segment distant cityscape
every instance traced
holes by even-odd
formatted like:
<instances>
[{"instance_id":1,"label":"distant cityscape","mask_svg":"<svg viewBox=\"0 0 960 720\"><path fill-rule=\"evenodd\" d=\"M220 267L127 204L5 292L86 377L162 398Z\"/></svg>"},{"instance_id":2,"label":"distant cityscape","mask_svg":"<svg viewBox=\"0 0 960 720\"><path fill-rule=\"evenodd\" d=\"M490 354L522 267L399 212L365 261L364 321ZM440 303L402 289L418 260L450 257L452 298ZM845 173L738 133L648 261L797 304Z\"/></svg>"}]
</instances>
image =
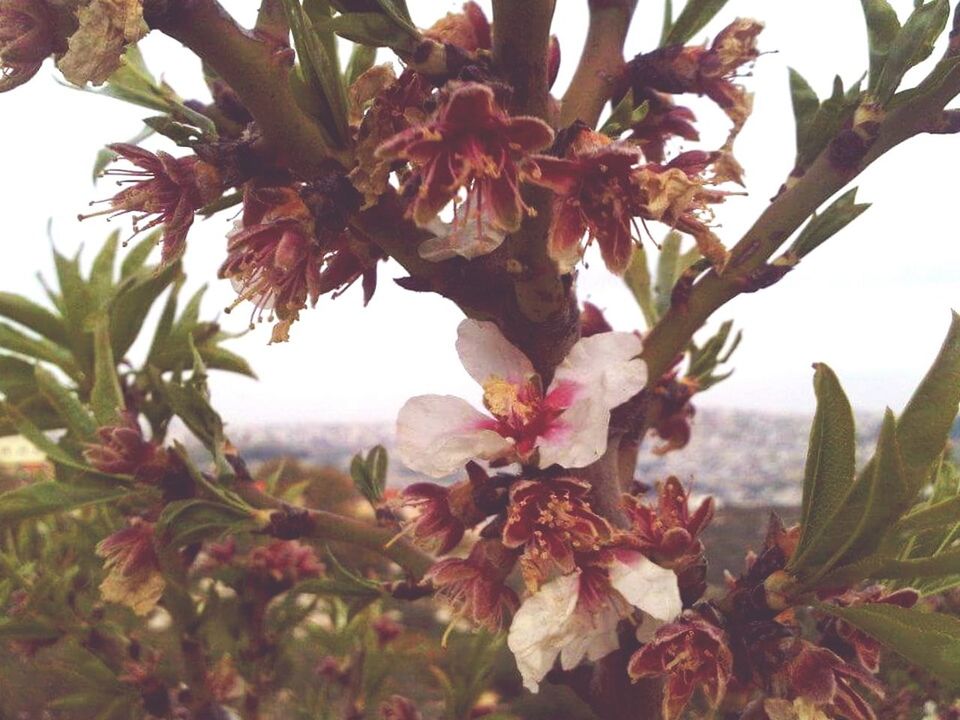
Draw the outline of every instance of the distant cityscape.
<instances>
[{"instance_id":1,"label":"distant cityscape","mask_svg":"<svg viewBox=\"0 0 960 720\"><path fill-rule=\"evenodd\" d=\"M659 458L650 451L656 440L645 445L638 464L637 478L649 485L671 474L677 476L699 495L711 494L722 504L745 506L796 506L799 502L811 417L707 408L700 409L694 419L692 439L686 448ZM392 449L394 429L391 423L369 424L300 424L257 426L236 425L229 428L230 438L250 464L285 455L312 463L346 469L354 453L381 444ZM881 419L879 415L857 417L859 457L867 457L875 441ZM391 457L389 482L402 486L422 478Z\"/></svg>"}]
</instances>

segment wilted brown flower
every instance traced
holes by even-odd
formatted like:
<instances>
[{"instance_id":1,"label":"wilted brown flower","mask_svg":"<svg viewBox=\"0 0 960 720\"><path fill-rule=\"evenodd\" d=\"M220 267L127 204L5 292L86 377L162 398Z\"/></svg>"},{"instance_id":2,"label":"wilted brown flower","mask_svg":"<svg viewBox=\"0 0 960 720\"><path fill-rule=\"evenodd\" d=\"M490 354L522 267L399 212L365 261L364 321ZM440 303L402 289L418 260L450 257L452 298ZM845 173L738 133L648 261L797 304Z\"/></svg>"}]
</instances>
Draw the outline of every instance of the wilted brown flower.
<instances>
[{"instance_id":1,"label":"wilted brown flower","mask_svg":"<svg viewBox=\"0 0 960 720\"><path fill-rule=\"evenodd\" d=\"M30 80L38 71L44 60L60 48L60 43L55 34L52 16L45 0L0 0L0 92L8 91Z\"/></svg>"},{"instance_id":2,"label":"wilted brown flower","mask_svg":"<svg viewBox=\"0 0 960 720\"><path fill-rule=\"evenodd\" d=\"M385 160L409 160L416 169L414 177L419 186L409 212L418 226L427 226L456 195L460 188L467 188L481 212L489 209L492 222L507 232L516 230L520 225L524 208L519 189L522 165L531 153L546 147L553 141L553 131L543 121L532 117L511 117L498 106L491 88L477 83L463 83L452 87L448 97L437 113L427 122L413 126L385 142L378 150L378 155Z\"/></svg>"},{"instance_id":3,"label":"wilted brown flower","mask_svg":"<svg viewBox=\"0 0 960 720\"><path fill-rule=\"evenodd\" d=\"M550 480L522 480L511 488L506 524L503 529L503 543L510 548L523 548L522 564L524 579L533 591L546 579L551 568L555 567L563 574L571 573L576 569L575 553L584 553L598 550L611 536L612 531L608 522L592 510L587 497L591 489L589 483L573 478L559 478Z\"/></svg>"},{"instance_id":4,"label":"wilted brown flower","mask_svg":"<svg viewBox=\"0 0 960 720\"><path fill-rule=\"evenodd\" d=\"M123 604L131 608L137 615L145 615L154 608L165 590L166 582L160 570L160 565L154 544L154 524L137 518L130 521L129 525L107 537L98 544L96 549L97 555L105 559L104 566L107 576L100 585L101 593L105 601Z\"/></svg>"},{"instance_id":5,"label":"wilted brown flower","mask_svg":"<svg viewBox=\"0 0 960 720\"><path fill-rule=\"evenodd\" d=\"M58 61L58 67L67 79L76 86L91 83L97 85L104 83L121 64L121 59L126 47L143 37L149 29L143 19L142 0L91 0L77 10L78 29L69 37L67 51Z\"/></svg>"},{"instance_id":6,"label":"wilted brown flower","mask_svg":"<svg viewBox=\"0 0 960 720\"><path fill-rule=\"evenodd\" d=\"M437 590L438 597L450 605L454 613L478 626L496 632L502 628L506 612L514 612L519 605L519 599L514 591L504 583L515 563L516 554L505 547L499 540L485 540L476 543L467 558L448 558L435 563L425 575L424 582L432 584Z\"/></svg>"},{"instance_id":7,"label":"wilted brown flower","mask_svg":"<svg viewBox=\"0 0 960 720\"><path fill-rule=\"evenodd\" d=\"M664 626L657 631L653 639L634 654L628 663L628 673L633 681L649 677L664 677L662 712L664 720L678 718L698 688L702 690L713 708L718 707L724 696L733 671L733 656L722 630L692 613L687 613L680 621Z\"/></svg>"},{"instance_id":8,"label":"wilted brown flower","mask_svg":"<svg viewBox=\"0 0 960 720\"><path fill-rule=\"evenodd\" d=\"M492 47L490 25L482 9L477 3L471 1L464 3L461 13L449 13L444 17L435 22L430 28L424 31L424 36L441 43L451 44L467 52L475 52L479 50L488 50Z\"/></svg>"}]
</instances>

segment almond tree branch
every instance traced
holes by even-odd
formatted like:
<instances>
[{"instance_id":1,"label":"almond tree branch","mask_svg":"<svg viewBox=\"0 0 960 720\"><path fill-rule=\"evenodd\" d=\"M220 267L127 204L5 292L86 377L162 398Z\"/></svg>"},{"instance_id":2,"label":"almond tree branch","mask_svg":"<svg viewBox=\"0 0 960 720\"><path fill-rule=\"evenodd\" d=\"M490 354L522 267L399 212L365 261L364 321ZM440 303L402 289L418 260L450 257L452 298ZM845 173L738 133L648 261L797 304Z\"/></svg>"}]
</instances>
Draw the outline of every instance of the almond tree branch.
<instances>
[{"instance_id":1,"label":"almond tree branch","mask_svg":"<svg viewBox=\"0 0 960 720\"><path fill-rule=\"evenodd\" d=\"M261 0L261 4L258 12L255 29L269 33L279 40L284 40L288 39L290 30L286 15L283 8L282 0Z\"/></svg>"},{"instance_id":2,"label":"almond tree branch","mask_svg":"<svg viewBox=\"0 0 960 720\"><path fill-rule=\"evenodd\" d=\"M562 101L560 119L561 128L568 126L578 119L592 127L596 126L604 105L611 98L616 80L624 64L623 49L630 24L638 0L589 0L590 18L585 46L575 73Z\"/></svg>"},{"instance_id":3,"label":"almond tree branch","mask_svg":"<svg viewBox=\"0 0 960 720\"><path fill-rule=\"evenodd\" d=\"M415 580L419 580L434 562L432 557L422 552L405 538L396 539L396 529L379 526L330 512L293 506L257 490L252 483L237 483L237 492L244 500L257 509L269 511L269 524L266 529L269 534L281 539L311 538L318 540L341 542L358 546L379 554L399 565Z\"/></svg>"},{"instance_id":4,"label":"almond tree branch","mask_svg":"<svg viewBox=\"0 0 960 720\"><path fill-rule=\"evenodd\" d=\"M822 153L797 183L777 197L766 209L732 250L728 267L722 274L712 270L694 286L686 302L672 306L647 337L643 354L649 369L649 382L656 382L714 311L739 294L756 289L751 280L790 236L827 200L883 154L911 137L926 131L932 121L939 118L946 104L960 93L960 67L954 58L942 61L951 64L941 82L927 92L890 110L878 128L873 142L852 158L846 157L842 134Z\"/></svg>"},{"instance_id":5,"label":"almond tree branch","mask_svg":"<svg viewBox=\"0 0 960 720\"><path fill-rule=\"evenodd\" d=\"M238 25L216 0L145 0L144 16L150 27L177 39L213 68L239 96L261 129L268 148L279 156L279 161L307 179L314 176L334 158L343 163L345 158L327 146L320 128L298 105L289 84L289 56L275 52L278 48L267 40L258 38Z\"/></svg>"},{"instance_id":6,"label":"almond tree branch","mask_svg":"<svg viewBox=\"0 0 960 720\"><path fill-rule=\"evenodd\" d=\"M493 51L494 63L503 77L514 90L512 111L516 114L532 115L546 119L549 93L547 59L549 45L550 27L554 11L555 0L493 0L493 20L494 26Z\"/></svg>"}]
</instances>

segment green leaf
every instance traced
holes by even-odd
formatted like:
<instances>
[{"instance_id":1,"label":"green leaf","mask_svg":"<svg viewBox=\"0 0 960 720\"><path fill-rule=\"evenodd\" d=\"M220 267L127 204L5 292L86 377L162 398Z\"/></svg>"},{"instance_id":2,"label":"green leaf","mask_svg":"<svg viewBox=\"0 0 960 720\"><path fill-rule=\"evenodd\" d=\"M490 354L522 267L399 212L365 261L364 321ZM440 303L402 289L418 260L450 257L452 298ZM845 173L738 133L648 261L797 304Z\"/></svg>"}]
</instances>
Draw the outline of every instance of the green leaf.
<instances>
[{"instance_id":1,"label":"green leaf","mask_svg":"<svg viewBox=\"0 0 960 720\"><path fill-rule=\"evenodd\" d=\"M657 276L655 288L655 307L658 317L662 317L670 307L672 290L682 271L680 267L680 249L682 241L682 237L679 232L671 231L664 239L661 246L657 269Z\"/></svg>"},{"instance_id":2,"label":"green leaf","mask_svg":"<svg viewBox=\"0 0 960 720\"><path fill-rule=\"evenodd\" d=\"M898 530L915 532L948 526L953 526L960 522L960 495L916 510L903 517L898 524Z\"/></svg>"},{"instance_id":3,"label":"green leaf","mask_svg":"<svg viewBox=\"0 0 960 720\"><path fill-rule=\"evenodd\" d=\"M112 293L114 282L113 277L119 243L119 230L111 233L93 262L89 281L93 292L100 302L106 301Z\"/></svg>"},{"instance_id":4,"label":"green leaf","mask_svg":"<svg viewBox=\"0 0 960 720\"><path fill-rule=\"evenodd\" d=\"M664 45L682 45L691 39L705 27L720 11L726 4L728 0L688 0L680 14L674 22Z\"/></svg>"},{"instance_id":5,"label":"green leaf","mask_svg":"<svg viewBox=\"0 0 960 720\"><path fill-rule=\"evenodd\" d=\"M853 188L842 195L820 214L814 213L790 248L790 252L796 255L798 259L803 258L845 227L871 206L868 204L856 204L856 198L857 188Z\"/></svg>"},{"instance_id":6,"label":"green leaf","mask_svg":"<svg viewBox=\"0 0 960 720\"><path fill-rule=\"evenodd\" d=\"M362 44L356 44L353 49L344 72L345 85L348 87L352 86L362 74L372 68L376 61L377 52L377 48Z\"/></svg>"},{"instance_id":7,"label":"green leaf","mask_svg":"<svg viewBox=\"0 0 960 720\"><path fill-rule=\"evenodd\" d=\"M870 554L909 506L912 500L907 483L897 431L897 421L889 408L886 412L874 456L866 466L848 498L848 506L853 509L862 509L861 520L855 532L850 536L842 550L837 553L838 563L852 562Z\"/></svg>"},{"instance_id":8,"label":"green leaf","mask_svg":"<svg viewBox=\"0 0 960 720\"><path fill-rule=\"evenodd\" d=\"M145 267L130 274L118 290L116 296L109 309L110 319L109 333L111 340L114 358L123 358L127 353L142 329L147 316L154 303L172 282L182 276L180 260L159 268Z\"/></svg>"},{"instance_id":9,"label":"green leaf","mask_svg":"<svg viewBox=\"0 0 960 720\"><path fill-rule=\"evenodd\" d=\"M132 494L128 487L114 483L67 484L54 481L44 481L27 485L0 495L0 523L11 523L34 517L55 513L64 512L91 505L98 505L115 502Z\"/></svg>"},{"instance_id":10,"label":"green leaf","mask_svg":"<svg viewBox=\"0 0 960 720\"><path fill-rule=\"evenodd\" d=\"M898 437L902 452L911 497L915 496L928 478L930 472L943 450L960 404L960 316L954 311L948 333L937 357L902 412L898 427Z\"/></svg>"},{"instance_id":11,"label":"green leaf","mask_svg":"<svg viewBox=\"0 0 960 720\"><path fill-rule=\"evenodd\" d=\"M796 128L796 144L798 152L808 144L808 140L815 117L820 107L820 102L816 93L798 71L789 67L789 83Z\"/></svg>"},{"instance_id":12,"label":"green leaf","mask_svg":"<svg viewBox=\"0 0 960 720\"><path fill-rule=\"evenodd\" d=\"M18 408L7 402L0 402L0 416L5 416L23 437L30 442L46 455L49 460L84 472L90 472L90 468L51 440Z\"/></svg>"},{"instance_id":13,"label":"green leaf","mask_svg":"<svg viewBox=\"0 0 960 720\"><path fill-rule=\"evenodd\" d=\"M716 373L718 366L727 362L742 340L742 332L738 331L728 347L727 342L733 327L733 321L729 320L722 323L717 332L705 342L702 348L693 342L689 342L689 362L686 376L695 380L699 391L704 391L727 378L732 374L732 370L720 374Z\"/></svg>"},{"instance_id":14,"label":"green leaf","mask_svg":"<svg viewBox=\"0 0 960 720\"><path fill-rule=\"evenodd\" d=\"M121 413L125 410L125 401L117 373L117 369L112 348L109 326L109 318L105 316L97 324L94 335L94 381L90 401L97 420L101 426L115 425L119 422Z\"/></svg>"},{"instance_id":15,"label":"green leaf","mask_svg":"<svg viewBox=\"0 0 960 720\"><path fill-rule=\"evenodd\" d=\"M47 309L21 296L5 292L0 292L0 315L35 332L55 344L64 345L67 340L66 332L62 320Z\"/></svg>"},{"instance_id":16,"label":"green leaf","mask_svg":"<svg viewBox=\"0 0 960 720\"><path fill-rule=\"evenodd\" d=\"M59 367L72 377L76 378L80 377L80 372L70 352L58 345L45 339L32 337L23 333L9 325L0 322L0 348L38 360L49 362Z\"/></svg>"},{"instance_id":17,"label":"green leaf","mask_svg":"<svg viewBox=\"0 0 960 720\"><path fill-rule=\"evenodd\" d=\"M907 71L927 58L932 52L936 41L946 26L950 11L949 0L934 0L916 7L887 49L886 61L873 89L873 94L881 105L885 105L892 98Z\"/></svg>"},{"instance_id":18,"label":"green leaf","mask_svg":"<svg viewBox=\"0 0 960 720\"><path fill-rule=\"evenodd\" d=\"M816 410L811 429L804 475L801 523L802 533L792 564L793 568L803 568L803 557L815 542L822 539L822 531L847 498L855 476L855 429L852 408L835 373L825 364L819 363L814 366L814 389L817 400Z\"/></svg>"},{"instance_id":19,"label":"green leaf","mask_svg":"<svg viewBox=\"0 0 960 720\"><path fill-rule=\"evenodd\" d=\"M901 26L896 12L887 0L861 0L868 32L869 54L869 83L868 90L872 92L876 89L884 65L893 43L901 30Z\"/></svg>"},{"instance_id":20,"label":"green leaf","mask_svg":"<svg viewBox=\"0 0 960 720\"><path fill-rule=\"evenodd\" d=\"M661 33L658 47L662 47L666 45L673 25L673 7L672 0L665 0Z\"/></svg>"},{"instance_id":21,"label":"green leaf","mask_svg":"<svg viewBox=\"0 0 960 720\"><path fill-rule=\"evenodd\" d=\"M402 53L412 53L421 41L418 35L413 35L395 23L391 18L379 13L348 13L332 18L324 23L324 27L339 36L354 42L373 47L387 47Z\"/></svg>"},{"instance_id":22,"label":"green leaf","mask_svg":"<svg viewBox=\"0 0 960 720\"><path fill-rule=\"evenodd\" d=\"M62 299L62 311L71 351L81 369L88 371L92 365L92 337L87 328L87 321L100 306L91 287L83 278L80 271L79 254L70 260L54 250L54 258L60 292Z\"/></svg>"},{"instance_id":23,"label":"green leaf","mask_svg":"<svg viewBox=\"0 0 960 720\"><path fill-rule=\"evenodd\" d=\"M822 102L816 112L808 117L798 129L798 141L796 167L800 172L809 167L816 158L851 118L859 105L861 93L859 81L845 92L841 78L836 76L834 82L832 95ZM803 103L808 103L804 112L809 112L809 98L806 91L798 86L798 100L803 108Z\"/></svg>"},{"instance_id":24,"label":"green leaf","mask_svg":"<svg viewBox=\"0 0 960 720\"><path fill-rule=\"evenodd\" d=\"M851 486L848 494L823 523L821 531L815 535L809 532L810 542L805 552L797 552L789 565L790 569L799 574L808 585L813 585L833 568L857 562L872 554L909 504L908 491L896 430L896 421L892 413L887 410L874 456L866 465Z\"/></svg>"},{"instance_id":25,"label":"green leaf","mask_svg":"<svg viewBox=\"0 0 960 720\"><path fill-rule=\"evenodd\" d=\"M37 386L41 393L63 420L66 428L70 430L79 440L91 440L95 435L98 426L95 419L72 391L64 387L53 374L38 365L35 370L35 378Z\"/></svg>"},{"instance_id":26,"label":"green leaf","mask_svg":"<svg viewBox=\"0 0 960 720\"><path fill-rule=\"evenodd\" d=\"M172 547L179 547L228 533L233 533L253 530L255 526L250 514L230 505L199 499L190 499L169 503L164 509L157 522L157 533L164 543Z\"/></svg>"},{"instance_id":27,"label":"green leaf","mask_svg":"<svg viewBox=\"0 0 960 720\"><path fill-rule=\"evenodd\" d=\"M168 114L175 120L191 124L213 138L217 137L216 125L207 117L187 106L168 84L156 79L149 71L137 46L133 45L127 47L121 67L112 74L106 84L96 89L90 87L78 88L84 91L117 99L162 113Z\"/></svg>"},{"instance_id":28,"label":"green leaf","mask_svg":"<svg viewBox=\"0 0 960 720\"><path fill-rule=\"evenodd\" d=\"M162 230L159 229L149 233L140 240L127 253L121 264L121 279L126 279L138 272L145 264L149 256L158 244Z\"/></svg>"},{"instance_id":29,"label":"green leaf","mask_svg":"<svg viewBox=\"0 0 960 720\"><path fill-rule=\"evenodd\" d=\"M653 327L659 319L659 314L655 305L651 277L646 252L642 245L638 245L635 249L629 266L624 274L624 280L634 297L641 310L648 329Z\"/></svg>"},{"instance_id":30,"label":"green leaf","mask_svg":"<svg viewBox=\"0 0 960 720\"><path fill-rule=\"evenodd\" d=\"M938 676L952 687L960 686L960 620L945 614L924 612L916 609L906 609L891 604L875 603L861 606L843 608L831 605L819 605L818 609L825 613L838 617L870 635L885 646L901 655L912 664L929 671Z\"/></svg>"},{"instance_id":31,"label":"green leaf","mask_svg":"<svg viewBox=\"0 0 960 720\"><path fill-rule=\"evenodd\" d=\"M376 506L382 499L386 483L386 478L388 466L388 458L386 450L380 444L369 451L366 457L359 453L352 458L350 469L350 473L356 488L372 505Z\"/></svg>"},{"instance_id":32,"label":"green leaf","mask_svg":"<svg viewBox=\"0 0 960 720\"><path fill-rule=\"evenodd\" d=\"M613 109L610 115L598 132L617 140L625 132L629 130L645 118L649 109L649 104L646 100L636 107L632 88L630 89Z\"/></svg>"},{"instance_id":33,"label":"green leaf","mask_svg":"<svg viewBox=\"0 0 960 720\"><path fill-rule=\"evenodd\" d=\"M35 376L35 365L31 363L10 356L0 355L0 391L9 402L16 403L32 395L38 394L39 390Z\"/></svg>"},{"instance_id":34,"label":"green leaf","mask_svg":"<svg viewBox=\"0 0 960 720\"><path fill-rule=\"evenodd\" d=\"M316 113L327 136L333 139L332 144L343 144L349 136L347 124L347 101L339 66L336 55L331 53L334 45L321 39L317 29L297 0L282 0L290 27L299 61L297 70L299 78L314 102ZM320 32L330 33L329 28L321 28Z\"/></svg>"},{"instance_id":35,"label":"green leaf","mask_svg":"<svg viewBox=\"0 0 960 720\"><path fill-rule=\"evenodd\" d=\"M385 485L387 477L388 465L388 457L386 449L381 445L377 445L369 451L366 460L366 464L370 475L374 482L382 489Z\"/></svg>"}]
</instances>

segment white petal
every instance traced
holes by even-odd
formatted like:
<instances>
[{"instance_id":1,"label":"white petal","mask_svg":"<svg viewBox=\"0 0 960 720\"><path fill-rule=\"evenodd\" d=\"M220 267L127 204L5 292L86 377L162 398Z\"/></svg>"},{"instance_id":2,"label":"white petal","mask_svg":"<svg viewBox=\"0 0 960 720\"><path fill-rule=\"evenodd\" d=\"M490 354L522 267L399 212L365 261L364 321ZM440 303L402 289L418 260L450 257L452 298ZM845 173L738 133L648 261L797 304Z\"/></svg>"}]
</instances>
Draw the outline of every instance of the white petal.
<instances>
[{"instance_id":1,"label":"white petal","mask_svg":"<svg viewBox=\"0 0 960 720\"><path fill-rule=\"evenodd\" d=\"M493 377L497 377L513 382L519 382L528 379L534 372L533 367L528 358L505 338L495 323L470 319L465 319L458 327L457 349L462 363L469 374L482 385Z\"/></svg>"},{"instance_id":2,"label":"white petal","mask_svg":"<svg viewBox=\"0 0 960 720\"><path fill-rule=\"evenodd\" d=\"M576 343L562 363L558 367L551 388L564 381L572 382L586 389L586 394L609 410L621 404L642 390L647 378L646 363L636 357L642 352L642 343L639 337L632 333L620 332L607 332L583 338Z\"/></svg>"},{"instance_id":3,"label":"white petal","mask_svg":"<svg viewBox=\"0 0 960 720\"><path fill-rule=\"evenodd\" d=\"M610 604L594 616L585 612L576 613L564 639L561 651L561 667L565 670L572 670L585 659L591 662L599 660L617 649L619 645L617 627L620 617L614 605Z\"/></svg>"},{"instance_id":4,"label":"white petal","mask_svg":"<svg viewBox=\"0 0 960 720\"><path fill-rule=\"evenodd\" d=\"M508 635L508 647L514 654L525 687L532 692L538 692L540 682L550 670L561 650L563 638L576 608L578 597L579 574L572 574L557 578L543 585L539 590L524 601L514 616Z\"/></svg>"},{"instance_id":5,"label":"white petal","mask_svg":"<svg viewBox=\"0 0 960 720\"><path fill-rule=\"evenodd\" d=\"M412 398L401 408L397 421L397 453L404 464L415 471L434 477L442 477L451 473L471 459L491 460L509 454L514 443L492 430L483 428L482 424L491 420L463 400L453 396L427 395Z\"/></svg>"},{"instance_id":6,"label":"white petal","mask_svg":"<svg viewBox=\"0 0 960 720\"><path fill-rule=\"evenodd\" d=\"M576 402L558 418L553 429L538 440L541 467L546 468L554 464L569 468L578 468L587 466L598 460L606 451L610 411L598 403L585 398Z\"/></svg>"},{"instance_id":7,"label":"white petal","mask_svg":"<svg viewBox=\"0 0 960 720\"><path fill-rule=\"evenodd\" d=\"M569 468L584 467L598 460L606 450L610 411L642 390L647 376L645 363L636 357L642 349L642 343L636 335L629 333L608 332L581 339L574 346L558 368L547 394L563 386L573 395L573 402L558 419L556 428L539 440L541 467L547 467L554 463Z\"/></svg>"},{"instance_id":8,"label":"white petal","mask_svg":"<svg viewBox=\"0 0 960 720\"><path fill-rule=\"evenodd\" d=\"M611 585L632 605L661 623L673 621L682 611L682 603L676 576L672 570L662 568L638 553L631 554L617 559L610 569Z\"/></svg>"}]
</instances>

